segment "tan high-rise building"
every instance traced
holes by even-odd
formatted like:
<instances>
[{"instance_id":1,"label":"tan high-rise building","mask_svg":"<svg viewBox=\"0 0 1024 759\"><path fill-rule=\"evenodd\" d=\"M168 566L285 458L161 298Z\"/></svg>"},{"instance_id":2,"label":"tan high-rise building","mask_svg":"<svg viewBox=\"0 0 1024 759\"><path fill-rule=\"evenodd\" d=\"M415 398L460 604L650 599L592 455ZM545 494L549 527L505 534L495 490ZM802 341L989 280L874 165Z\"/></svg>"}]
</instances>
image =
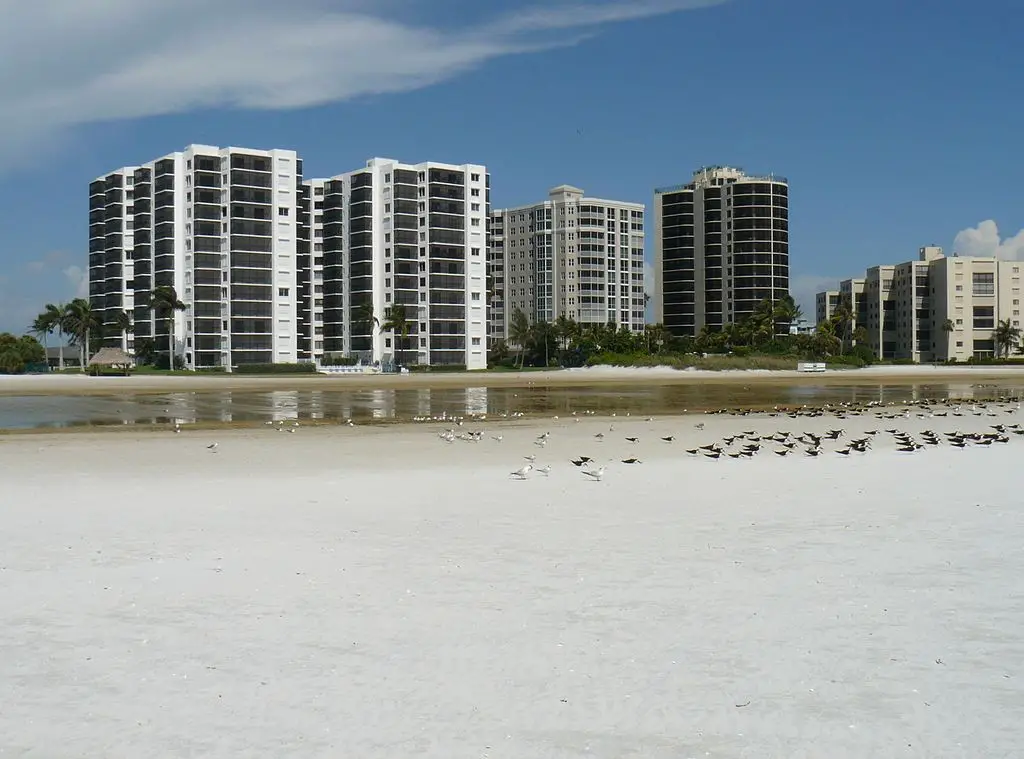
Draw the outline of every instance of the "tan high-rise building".
<instances>
[{"instance_id":1,"label":"tan high-rise building","mask_svg":"<svg viewBox=\"0 0 1024 759\"><path fill-rule=\"evenodd\" d=\"M548 200L537 204L493 211L490 216L488 275L491 294L488 319L490 340L507 340L513 314L520 309L531 322L539 321L553 322L562 315L582 324L615 324L640 333L645 323L644 262L644 204L586 197L583 190L565 184L551 189Z\"/></svg>"},{"instance_id":2,"label":"tan high-rise building","mask_svg":"<svg viewBox=\"0 0 1024 759\"><path fill-rule=\"evenodd\" d=\"M916 361L942 361L992 357L998 350L993 333L1000 321L1009 321L1013 326L1020 327L1021 263L992 258L945 256L938 246L920 248L918 259L894 265L880 265L868 269L863 280L846 280L839 285L839 302L850 302L853 317L849 333L861 327L866 331L868 344L877 357L884 359L908 359ZM818 293L819 299L828 297L833 291ZM825 311L818 308L819 322Z\"/></svg>"}]
</instances>

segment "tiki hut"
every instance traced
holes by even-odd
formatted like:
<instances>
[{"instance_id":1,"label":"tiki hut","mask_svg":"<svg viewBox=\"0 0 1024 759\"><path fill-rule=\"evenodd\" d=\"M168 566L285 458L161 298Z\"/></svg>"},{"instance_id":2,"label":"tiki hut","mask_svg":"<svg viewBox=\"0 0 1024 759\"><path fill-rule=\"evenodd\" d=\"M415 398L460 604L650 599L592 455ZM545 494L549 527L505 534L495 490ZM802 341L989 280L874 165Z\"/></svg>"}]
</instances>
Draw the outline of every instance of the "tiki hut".
<instances>
[{"instance_id":1,"label":"tiki hut","mask_svg":"<svg viewBox=\"0 0 1024 759\"><path fill-rule=\"evenodd\" d=\"M134 362L131 356L120 348L108 347L104 347L97 352L88 362L88 366L91 373L95 374L105 367L120 369L124 375L128 375L130 369Z\"/></svg>"}]
</instances>

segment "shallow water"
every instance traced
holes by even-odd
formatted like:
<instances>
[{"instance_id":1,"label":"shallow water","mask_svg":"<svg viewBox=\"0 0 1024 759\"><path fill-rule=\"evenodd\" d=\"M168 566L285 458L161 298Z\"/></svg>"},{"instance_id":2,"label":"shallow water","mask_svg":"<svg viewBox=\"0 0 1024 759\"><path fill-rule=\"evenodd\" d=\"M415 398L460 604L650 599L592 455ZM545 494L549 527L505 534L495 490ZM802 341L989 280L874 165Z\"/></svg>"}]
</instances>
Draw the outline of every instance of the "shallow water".
<instances>
[{"instance_id":1,"label":"shallow water","mask_svg":"<svg viewBox=\"0 0 1024 759\"><path fill-rule=\"evenodd\" d=\"M68 395L0 397L0 429L15 430L93 426L153 425L177 422L211 424L252 424L282 420L301 420L330 423L351 419L358 423L408 421L425 417L487 415L493 419L515 414L531 416L593 412L601 414L673 414L730 408L764 408L832 403L880 401L884 403L931 398L956 398L970 400L1024 396L1024 381L984 383L940 383L856 385L797 385L754 383L748 386L715 384L695 385L606 384L589 387L527 387L343 390L206 391L90 397Z\"/></svg>"}]
</instances>

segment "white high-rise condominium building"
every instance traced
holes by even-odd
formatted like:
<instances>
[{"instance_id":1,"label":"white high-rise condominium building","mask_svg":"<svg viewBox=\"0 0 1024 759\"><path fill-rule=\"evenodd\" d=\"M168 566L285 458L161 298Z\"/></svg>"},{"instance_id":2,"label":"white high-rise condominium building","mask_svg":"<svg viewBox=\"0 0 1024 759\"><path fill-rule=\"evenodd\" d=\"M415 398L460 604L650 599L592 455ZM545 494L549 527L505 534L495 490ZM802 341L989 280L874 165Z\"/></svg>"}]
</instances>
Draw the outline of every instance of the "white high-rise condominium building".
<instances>
[{"instance_id":1,"label":"white high-rise condominium building","mask_svg":"<svg viewBox=\"0 0 1024 759\"><path fill-rule=\"evenodd\" d=\"M174 354L189 368L235 367L245 364L295 363L298 345L296 243L298 236L298 194L303 166L294 151L191 145L184 150L104 177L90 184L90 295L94 309L102 309L106 335L117 334L117 314L123 309L133 317L132 335L109 338L138 352L146 340L158 354L167 353L169 313L154 313L149 301L154 289L171 285L187 309L174 312ZM102 199L103 221L98 218ZM102 246L103 268L98 265Z\"/></svg>"},{"instance_id":2,"label":"white high-rise condominium building","mask_svg":"<svg viewBox=\"0 0 1024 759\"><path fill-rule=\"evenodd\" d=\"M90 183L89 212L89 298L91 306L104 325L101 338L103 345L117 347L129 352L134 351L134 336L131 329L126 329L120 314L126 313L130 316L134 311L134 263L133 259L134 241L134 178L137 167L124 167Z\"/></svg>"},{"instance_id":3,"label":"white high-rise condominium building","mask_svg":"<svg viewBox=\"0 0 1024 759\"><path fill-rule=\"evenodd\" d=\"M714 331L747 318L763 300L778 301L789 294L789 212L787 180L777 176L751 176L734 167L720 166L699 169L688 184L655 191L655 320L679 336L695 336L704 328Z\"/></svg>"},{"instance_id":4,"label":"white high-rise condominium building","mask_svg":"<svg viewBox=\"0 0 1024 759\"><path fill-rule=\"evenodd\" d=\"M300 359L326 361L343 358L386 364L464 366L469 369L486 369L487 239L489 180L485 166L472 164L456 165L430 162L410 165L386 158L373 158L364 168L327 179L310 180L303 189L301 215L308 220L308 247L300 242L299 283ZM406 329L396 328L394 317L400 313Z\"/></svg>"},{"instance_id":5,"label":"white high-rise condominium building","mask_svg":"<svg viewBox=\"0 0 1024 759\"><path fill-rule=\"evenodd\" d=\"M531 322L557 320L561 315L583 324L616 324L634 331L643 331L645 320L644 283L644 204L585 197L583 190L565 184L552 189L546 202L491 212L489 267L491 291L489 330L491 340L507 340L513 314L520 309Z\"/></svg>"}]
</instances>

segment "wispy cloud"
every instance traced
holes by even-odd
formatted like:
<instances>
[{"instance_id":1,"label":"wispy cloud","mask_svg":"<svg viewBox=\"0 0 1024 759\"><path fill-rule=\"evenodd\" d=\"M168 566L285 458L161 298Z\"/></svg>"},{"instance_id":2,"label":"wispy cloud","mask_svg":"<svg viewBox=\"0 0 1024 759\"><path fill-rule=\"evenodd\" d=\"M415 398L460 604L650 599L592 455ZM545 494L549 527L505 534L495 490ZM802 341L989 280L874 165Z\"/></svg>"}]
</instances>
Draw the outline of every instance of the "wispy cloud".
<instances>
[{"instance_id":1,"label":"wispy cloud","mask_svg":"<svg viewBox=\"0 0 1024 759\"><path fill-rule=\"evenodd\" d=\"M317 105L367 95L408 91L448 79L498 57L571 44L609 24L719 4L729 0L614 0L569 3L562 0L530 0L513 13L485 18L469 27L450 29L399 20L434 5L435 0L312 0L288 4L275 0L53 0L0 0L0 70L19 74L0 77L0 104L6 117L0 122L0 142L8 152L0 160L12 157L30 141L46 139L74 125L169 114L216 106L258 109L287 109Z\"/></svg>"},{"instance_id":2,"label":"wispy cloud","mask_svg":"<svg viewBox=\"0 0 1024 759\"><path fill-rule=\"evenodd\" d=\"M84 268L73 263L74 257L66 251L56 250L24 263L20 270L12 267L9 271L17 276L0 276L0 332L9 331L20 334L26 330L29 324L48 302L65 302L77 297L88 297L88 273Z\"/></svg>"},{"instance_id":3,"label":"wispy cloud","mask_svg":"<svg viewBox=\"0 0 1024 759\"><path fill-rule=\"evenodd\" d=\"M811 322L815 322L816 306L816 294L821 291L838 289L838 279L814 274L792 275L790 279L790 292L795 302L801 307L803 318Z\"/></svg>"},{"instance_id":4,"label":"wispy cloud","mask_svg":"<svg viewBox=\"0 0 1024 759\"><path fill-rule=\"evenodd\" d=\"M993 220L984 220L975 227L962 230L955 237L953 250L963 256L995 257L1006 260L1024 260L1024 228L1011 237L1002 238L997 223Z\"/></svg>"}]
</instances>

